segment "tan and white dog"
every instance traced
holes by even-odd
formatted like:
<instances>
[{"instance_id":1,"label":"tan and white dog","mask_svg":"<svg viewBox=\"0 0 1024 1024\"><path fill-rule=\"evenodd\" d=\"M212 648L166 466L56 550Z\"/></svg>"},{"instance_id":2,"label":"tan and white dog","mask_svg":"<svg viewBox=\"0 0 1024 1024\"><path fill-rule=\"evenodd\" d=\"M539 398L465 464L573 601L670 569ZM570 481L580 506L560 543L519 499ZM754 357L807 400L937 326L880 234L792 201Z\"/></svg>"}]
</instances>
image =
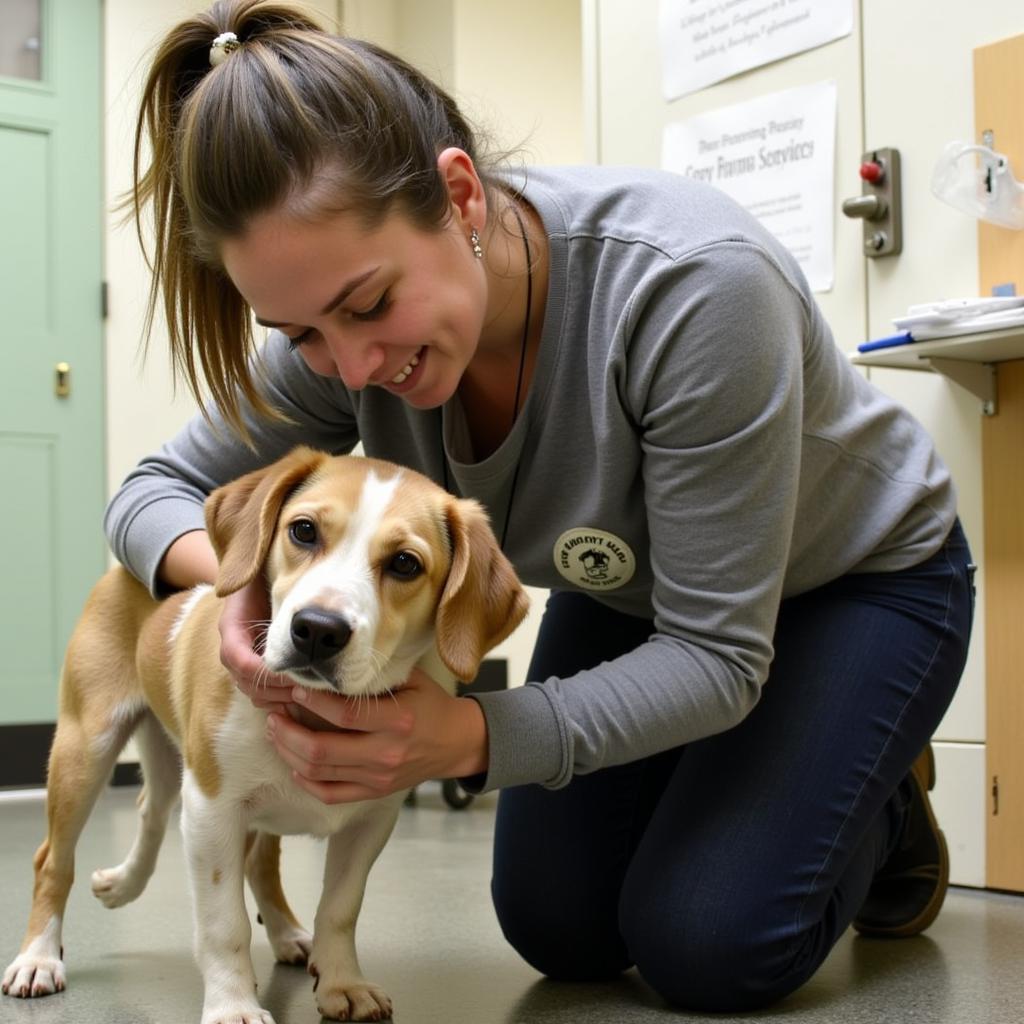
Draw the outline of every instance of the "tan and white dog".
<instances>
[{"instance_id":1,"label":"tan and white dog","mask_svg":"<svg viewBox=\"0 0 1024 1024\"><path fill-rule=\"evenodd\" d=\"M23 948L3 975L2 993L26 998L65 989L61 923L73 876L75 843L122 747L135 734L145 777L138 835L124 863L92 874L92 892L109 908L139 897L152 873L172 806L181 791L181 821L194 908L196 957L204 980L203 1024L273 1024L257 1000L242 882L247 878L278 961L309 964L320 1014L338 1020L378 1020L390 1016L391 1002L383 990L363 979L356 957L354 931L368 873L395 823L404 794L347 805L326 806L298 787L265 736L266 715L237 690L219 660L218 622L224 598L264 573L272 601L264 657L269 668L313 686L357 697L386 693L402 684L415 664L434 652L456 680L474 679L484 654L517 626L526 612L526 594L497 544L479 504L453 498L426 478L384 462L354 457L333 457L303 448L214 492L206 504L207 530L220 561L216 589L204 586L157 602L121 567L109 571L93 590L66 652L48 779L48 835L35 857L35 890ZM279 875L279 836L299 833L328 837L323 890L311 936L300 925L284 898Z\"/></svg>"}]
</instances>

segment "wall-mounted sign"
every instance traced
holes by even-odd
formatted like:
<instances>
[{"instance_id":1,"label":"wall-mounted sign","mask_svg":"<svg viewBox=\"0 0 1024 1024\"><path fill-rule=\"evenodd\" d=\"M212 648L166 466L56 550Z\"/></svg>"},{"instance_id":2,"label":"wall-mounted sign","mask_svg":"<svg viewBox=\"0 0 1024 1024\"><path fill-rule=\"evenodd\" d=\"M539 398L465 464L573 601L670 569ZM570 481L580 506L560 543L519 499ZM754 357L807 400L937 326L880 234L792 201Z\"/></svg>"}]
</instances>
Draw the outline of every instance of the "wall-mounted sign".
<instances>
[{"instance_id":1,"label":"wall-mounted sign","mask_svg":"<svg viewBox=\"0 0 1024 1024\"><path fill-rule=\"evenodd\" d=\"M659 0L659 32L662 54L663 88L666 99L671 100L750 69L827 43L849 34L853 27L853 0Z\"/></svg>"},{"instance_id":2,"label":"wall-mounted sign","mask_svg":"<svg viewBox=\"0 0 1024 1024\"><path fill-rule=\"evenodd\" d=\"M834 282L835 152L837 86L833 80L774 93L667 125L663 137L662 167L721 188L757 217L796 256L814 291L828 291Z\"/></svg>"}]
</instances>

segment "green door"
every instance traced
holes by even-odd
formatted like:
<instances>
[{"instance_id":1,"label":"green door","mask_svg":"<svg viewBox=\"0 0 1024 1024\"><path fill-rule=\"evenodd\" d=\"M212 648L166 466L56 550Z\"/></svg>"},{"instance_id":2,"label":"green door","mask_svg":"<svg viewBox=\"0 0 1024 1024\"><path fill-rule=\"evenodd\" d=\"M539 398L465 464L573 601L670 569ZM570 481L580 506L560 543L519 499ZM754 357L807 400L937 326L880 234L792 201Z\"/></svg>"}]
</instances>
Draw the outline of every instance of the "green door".
<instances>
[{"instance_id":1,"label":"green door","mask_svg":"<svg viewBox=\"0 0 1024 1024\"><path fill-rule=\"evenodd\" d=\"M101 0L0 0L0 653L0 724L51 722L55 719L57 685L63 650L89 588L106 565L101 525L104 498L103 366L101 294L101 236L103 212L101 177ZM58 394L58 364L69 367L61 379L66 394Z\"/></svg>"}]
</instances>

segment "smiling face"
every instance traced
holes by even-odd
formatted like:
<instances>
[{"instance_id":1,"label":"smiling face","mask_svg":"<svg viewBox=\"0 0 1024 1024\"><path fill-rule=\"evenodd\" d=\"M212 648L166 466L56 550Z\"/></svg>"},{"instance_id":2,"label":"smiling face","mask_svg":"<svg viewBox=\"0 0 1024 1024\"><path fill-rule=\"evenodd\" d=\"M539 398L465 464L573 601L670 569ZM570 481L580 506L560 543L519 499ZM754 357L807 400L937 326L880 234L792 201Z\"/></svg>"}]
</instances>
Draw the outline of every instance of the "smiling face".
<instances>
[{"instance_id":1,"label":"smiling face","mask_svg":"<svg viewBox=\"0 0 1024 1024\"><path fill-rule=\"evenodd\" d=\"M275 208L252 217L241 234L222 239L218 251L225 271L260 323L285 332L314 373L339 378L352 390L381 386L417 408L433 408L450 399L479 349L503 348L518 308L509 298L517 283L509 275L508 238L488 228L488 198L471 159L459 148L447 148L437 157L437 170L448 197L448 212L439 223L420 225L398 204L371 226L357 211L327 212L328 197L319 195L316 183ZM492 275L488 259L477 259L471 239L474 228L487 234L495 266L504 272Z\"/></svg>"},{"instance_id":2,"label":"smiling face","mask_svg":"<svg viewBox=\"0 0 1024 1024\"><path fill-rule=\"evenodd\" d=\"M433 232L420 229L399 213L391 213L378 228L367 229L356 215L346 212L317 222L304 221L281 209L256 217L243 237L223 243L221 254L226 271L259 320L289 336L310 368L319 375L340 377L348 388L383 387L419 408L432 408L450 399L475 352L487 313L487 276L466 241L458 219Z\"/></svg>"}]
</instances>

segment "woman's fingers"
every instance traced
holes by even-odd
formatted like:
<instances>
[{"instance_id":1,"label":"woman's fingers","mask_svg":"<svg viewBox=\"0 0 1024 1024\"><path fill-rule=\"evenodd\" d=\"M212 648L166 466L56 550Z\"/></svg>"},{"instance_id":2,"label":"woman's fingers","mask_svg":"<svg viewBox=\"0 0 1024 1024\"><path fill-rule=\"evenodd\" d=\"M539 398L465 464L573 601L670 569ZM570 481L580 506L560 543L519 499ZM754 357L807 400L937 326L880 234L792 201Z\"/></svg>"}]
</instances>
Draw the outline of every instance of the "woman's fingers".
<instances>
[{"instance_id":1,"label":"woman's fingers","mask_svg":"<svg viewBox=\"0 0 1024 1024\"><path fill-rule=\"evenodd\" d=\"M290 766L301 772L307 778L318 781L338 781L366 768L367 734L310 729L287 716L272 713L267 720L267 735Z\"/></svg>"},{"instance_id":2,"label":"woman's fingers","mask_svg":"<svg viewBox=\"0 0 1024 1024\"><path fill-rule=\"evenodd\" d=\"M221 640L220 659L240 690L258 707L271 707L290 703L291 682L285 677L269 672L258 651L262 646L269 623L269 607L265 591L261 584L250 584L226 599L219 624Z\"/></svg>"}]
</instances>

